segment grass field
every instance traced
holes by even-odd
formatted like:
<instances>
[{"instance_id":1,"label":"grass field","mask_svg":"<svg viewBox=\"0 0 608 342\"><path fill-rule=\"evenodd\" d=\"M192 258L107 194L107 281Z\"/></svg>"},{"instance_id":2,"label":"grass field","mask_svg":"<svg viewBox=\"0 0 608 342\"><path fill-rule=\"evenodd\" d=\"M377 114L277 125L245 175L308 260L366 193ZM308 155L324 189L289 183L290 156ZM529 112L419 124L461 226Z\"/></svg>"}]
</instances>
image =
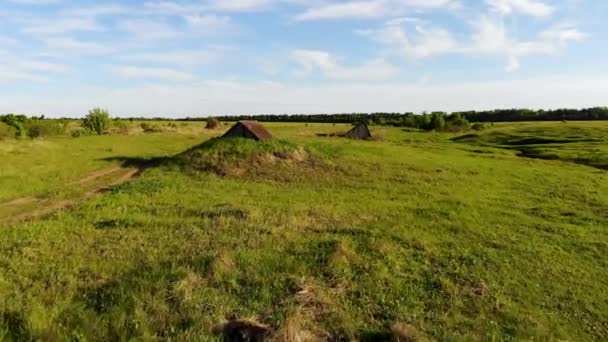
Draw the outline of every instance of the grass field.
<instances>
[{"instance_id":1,"label":"grass field","mask_svg":"<svg viewBox=\"0 0 608 342\"><path fill-rule=\"evenodd\" d=\"M257 322L257 329L278 341L355 340L366 341L387 340L396 335L416 340L603 340L608 338L608 156L608 122L499 124L486 131L462 134L413 132L396 128L372 127L372 132L384 138L377 141L354 141L315 135L346 130L344 125L298 124L264 124L278 139L271 143L205 141L221 132L208 133L197 129L164 133L0 142L0 216L2 202L39 194L55 198L78 197L81 190L66 191L65 184L82 178L97 169L115 165L148 165L140 177L49 215L24 221L0 223L0 340L219 340L218 326L227 320L224 333L234 332L236 323Z\"/></svg>"}]
</instances>

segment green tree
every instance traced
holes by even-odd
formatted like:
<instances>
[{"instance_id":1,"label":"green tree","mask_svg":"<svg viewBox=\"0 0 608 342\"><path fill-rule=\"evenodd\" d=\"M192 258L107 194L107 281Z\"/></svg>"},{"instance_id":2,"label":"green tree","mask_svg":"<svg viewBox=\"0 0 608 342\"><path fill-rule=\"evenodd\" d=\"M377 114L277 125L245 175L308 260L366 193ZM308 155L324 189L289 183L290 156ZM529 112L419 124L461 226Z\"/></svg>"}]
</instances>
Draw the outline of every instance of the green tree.
<instances>
[{"instance_id":1,"label":"green tree","mask_svg":"<svg viewBox=\"0 0 608 342\"><path fill-rule=\"evenodd\" d=\"M100 108L94 108L92 111L91 109L84 119L83 123L83 127L100 135L107 131L110 124L110 115L108 111Z\"/></svg>"},{"instance_id":2,"label":"green tree","mask_svg":"<svg viewBox=\"0 0 608 342\"><path fill-rule=\"evenodd\" d=\"M440 131L444 130L446 126L444 115L440 113L433 113L430 122L429 126L429 130L433 130Z\"/></svg>"},{"instance_id":3,"label":"green tree","mask_svg":"<svg viewBox=\"0 0 608 342\"><path fill-rule=\"evenodd\" d=\"M470 122L459 113L453 113L447 117L447 122L446 124L448 129L451 130L455 131L460 130L465 130L469 128L470 126Z\"/></svg>"},{"instance_id":4,"label":"green tree","mask_svg":"<svg viewBox=\"0 0 608 342\"><path fill-rule=\"evenodd\" d=\"M423 114L417 117L419 122L418 123L418 128L426 130L430 130L431 118L431 116L425 112L423 112Z\"/></svg>"}]
</instances>

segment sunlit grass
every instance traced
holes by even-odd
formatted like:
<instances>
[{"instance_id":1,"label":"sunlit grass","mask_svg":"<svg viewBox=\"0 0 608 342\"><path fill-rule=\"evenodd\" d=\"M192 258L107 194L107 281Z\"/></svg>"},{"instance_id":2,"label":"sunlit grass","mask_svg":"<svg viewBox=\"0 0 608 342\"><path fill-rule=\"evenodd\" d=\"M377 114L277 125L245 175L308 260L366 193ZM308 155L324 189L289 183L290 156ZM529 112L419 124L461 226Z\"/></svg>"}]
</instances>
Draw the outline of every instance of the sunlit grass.
<instances>
[{"instance_id":1,"label":"sunlit grass","mask_svg":"<svg viewBox=\"0 0 608 342\"><path fill-rule=\"evenodd\" d=\"M303 336L369 340L387 339L396 325L409 335L436 340L502 340L507 339L600 340L608 334L607 266L608 184L607 171L565 160L545 160L517 157L518 152L488 139L496 132L512 136L561 136L572 133L558 124L499 125L479 135L473 143L451 141L455 134L405 132L399 129L372 127L372 133L384 135L385 140L372 142L319 137L315 134L344 130L347 125L266 124L275 137L288 141L258 145L243 141L213 142L176 157L170 156L198 145L207 138L176 135L137 136L118 152L105 152L100 147L87 149L91 170L99 158L123 156L137 158L168 157L137 180L47 218L5 227L0 237L0 336L17 339L68 339L169 338L181 340L215 340L214 327L230 316L253 319L283 333L289 326ZM255 155L282 153L302 148L324 166L310 169L309 165L258 163L255 168L266 167L265 172L219 173L207 168L183 168L204 158L220 161L219 155L238 163ZM608 125L567 123L580 129L578 135L596 139ZM107 136L89 140L68 140L83 148L121 142L123 138ZM26 172L31 161L15 158L11 169ZM48 147L28 145L29 156Z\"/></svg>"}]
</instances>

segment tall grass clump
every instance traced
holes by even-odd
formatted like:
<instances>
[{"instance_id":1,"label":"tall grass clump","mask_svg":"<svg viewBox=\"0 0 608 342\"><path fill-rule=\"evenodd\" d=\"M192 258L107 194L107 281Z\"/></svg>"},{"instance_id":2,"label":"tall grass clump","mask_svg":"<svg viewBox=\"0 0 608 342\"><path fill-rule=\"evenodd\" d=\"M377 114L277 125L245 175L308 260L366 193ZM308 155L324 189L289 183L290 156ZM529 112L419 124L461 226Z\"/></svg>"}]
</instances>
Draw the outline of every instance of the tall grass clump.
<instances>
[{"instance_id":1,"label":"tall grass clump","mask_svg":"<svg viewBox=\"0 0 608 342\"><path fill-rule=\"evenodd\" d=\"M87 129L100 135L105 133L108 129L111 123L110 119L110 115L108 111L100 108L94 108L88 112L87 116L83 119L83 127Z\"/></svg>"}]
</instances>

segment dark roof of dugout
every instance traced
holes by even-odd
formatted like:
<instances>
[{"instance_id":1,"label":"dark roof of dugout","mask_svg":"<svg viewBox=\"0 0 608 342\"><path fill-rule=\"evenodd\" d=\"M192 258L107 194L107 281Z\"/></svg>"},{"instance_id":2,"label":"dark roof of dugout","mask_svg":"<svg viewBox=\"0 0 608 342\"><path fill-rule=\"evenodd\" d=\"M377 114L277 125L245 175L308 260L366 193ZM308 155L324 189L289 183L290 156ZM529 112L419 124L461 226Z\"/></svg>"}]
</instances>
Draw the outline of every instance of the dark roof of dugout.
<instances>
[{"instance_id":1,"label":"dark roof of dugout","mask_svg":"<svg viewBox=\"0 0 608 342\"><path fill-rule=\"evenodd\" d=\"M226 136L230 135L229 133L236 127L240 125L244 126L247 130L253 134L258 140L265 140L272 139L272 135L263 127L256 121L239 121L237 124L226 133Z\"/></svg>"}]
</instances>

